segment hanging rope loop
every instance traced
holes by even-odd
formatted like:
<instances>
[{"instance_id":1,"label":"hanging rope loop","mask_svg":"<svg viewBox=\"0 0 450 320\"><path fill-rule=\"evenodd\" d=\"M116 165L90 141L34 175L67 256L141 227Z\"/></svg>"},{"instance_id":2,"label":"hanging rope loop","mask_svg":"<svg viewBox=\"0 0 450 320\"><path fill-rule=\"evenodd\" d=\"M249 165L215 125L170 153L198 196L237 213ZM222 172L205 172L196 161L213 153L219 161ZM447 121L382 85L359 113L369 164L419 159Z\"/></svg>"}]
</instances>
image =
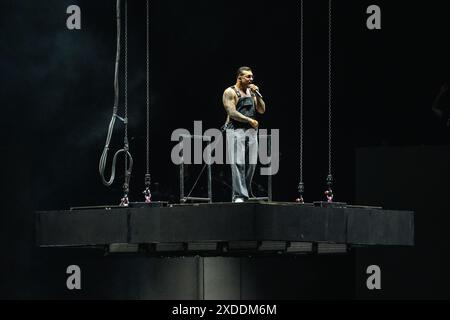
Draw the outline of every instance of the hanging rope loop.
<instances>
[{"instance_id":1,"label":"hanging rope loop","mask_svg":"<svg viewBox=\"0 0 450 320\"><path fill-rule=\"evenodd\" d=\"M123 190L124 194L120 204L122 206L128 206L129 200L128 201L129 185L133 164L133 159L131 153L129 152L128 129L128 116L127 93L127 46L127 2L125 2L125 104L125 112L124 117L121 117L117 114L119 102L119 72L120 50L121 44L120 40L121 32L121 21L120 0L116 0L116 7L117 33L117 43L114 80L114 101L113 112L108 129L106 141L99 163L99 171L103 184L107 186L111 186L115 179L115 173L117 158L119 154L124 153L125 163L125 168ZM111 170L111 174L108 181L105 177L105 171L109 148L111 141L116 118L124 123L124 147L116 152L113 157Z\"/></svg>"}]
</instances>

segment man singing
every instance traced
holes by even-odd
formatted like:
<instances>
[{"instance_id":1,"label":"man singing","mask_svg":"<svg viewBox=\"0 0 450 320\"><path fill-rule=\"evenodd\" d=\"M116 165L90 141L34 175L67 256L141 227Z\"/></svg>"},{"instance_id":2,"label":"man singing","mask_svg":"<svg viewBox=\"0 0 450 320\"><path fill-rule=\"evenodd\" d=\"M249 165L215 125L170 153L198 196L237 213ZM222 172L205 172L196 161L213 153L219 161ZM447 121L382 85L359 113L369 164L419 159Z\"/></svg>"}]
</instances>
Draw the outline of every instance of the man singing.
<instances>
[{"instance_id":1,"label":"man singing","mask_svg":"<svg viewBox=\"0 0 450 320\"><path fill-rule=\"evenodd\" d=\"M265 111L265 104L259 92L259 88L253 83L254 78L252 71L249 67L240 67L237 72L237 77L236 84L226 89L223 94L223 104L227 114L227 119L225 125L227 133L228 160L230 161L232 176L232 202L243 202L253 196L251 186L252 180L256 165L258 152L257 130L259 125L256 119L256 112L263 114Z\"/></svg>"}]
</instances>

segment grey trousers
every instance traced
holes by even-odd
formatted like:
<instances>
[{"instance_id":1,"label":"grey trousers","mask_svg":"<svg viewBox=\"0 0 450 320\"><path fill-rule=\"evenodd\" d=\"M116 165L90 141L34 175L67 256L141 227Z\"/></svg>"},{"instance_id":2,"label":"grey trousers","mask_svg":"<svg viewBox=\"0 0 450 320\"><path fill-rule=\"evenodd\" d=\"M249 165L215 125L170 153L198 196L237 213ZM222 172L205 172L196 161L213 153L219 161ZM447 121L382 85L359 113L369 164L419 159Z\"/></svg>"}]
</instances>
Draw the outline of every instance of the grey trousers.
<instances>
[{"instance_id":1,"label":"grey trousers","mask_svg":"<svg viewBox=\"0 0 450 320\"><path fill-rule=\"evenodd\" d=\"M227 138L227 163L229 163L231 167L232 179L232 202L237 198L247 199L253 196L251 185L257 162L258 150L257 130L251 129L236 129L234 130L226 130Z\"/></svg>"}]
</instances>

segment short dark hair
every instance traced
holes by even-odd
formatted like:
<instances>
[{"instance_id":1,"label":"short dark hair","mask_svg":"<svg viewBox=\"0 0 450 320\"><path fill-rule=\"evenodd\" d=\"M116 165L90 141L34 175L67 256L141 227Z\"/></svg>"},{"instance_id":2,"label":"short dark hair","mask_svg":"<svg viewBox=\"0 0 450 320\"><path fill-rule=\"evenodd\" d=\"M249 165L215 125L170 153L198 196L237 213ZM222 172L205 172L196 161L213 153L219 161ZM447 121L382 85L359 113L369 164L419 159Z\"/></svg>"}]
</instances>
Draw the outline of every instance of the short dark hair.
<instances>
[{"instance_id":1,"label":"short dark hair","mask_svg":"<svg viewBox=\"0 0 450 320\"><path fill-rule=\"evenodd\" d=\"M252 71L250 67L244 66L240 67L237 71L236 76L237 79L243 72L244 71Z\"/></svg>"}]
</instances>

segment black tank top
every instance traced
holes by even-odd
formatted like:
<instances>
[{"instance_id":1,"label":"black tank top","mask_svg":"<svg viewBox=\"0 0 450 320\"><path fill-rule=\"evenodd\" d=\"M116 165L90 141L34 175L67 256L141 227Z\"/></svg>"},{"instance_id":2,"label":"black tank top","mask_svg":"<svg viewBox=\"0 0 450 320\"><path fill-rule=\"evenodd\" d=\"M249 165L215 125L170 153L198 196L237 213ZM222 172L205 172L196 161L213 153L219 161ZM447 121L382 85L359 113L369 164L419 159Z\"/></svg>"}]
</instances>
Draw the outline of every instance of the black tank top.
<instances>
[{"instance_id":1,"label":"black tank top","mask_svg":"<svg viewBox=\"0 0 450 320\"><path fill-rule=\"evenodd\" d=\"M245 96L243 97L238 89L234 86L230 87L235 91L239 99L236 105L236 110L245 116L254 119L256 118L256 109L253 96ZM230 122L233 129L237 129L241 128L244 129L248 129L252 126L248 123L240 122L230 118Z\"/></svg>"}]
</instances>

